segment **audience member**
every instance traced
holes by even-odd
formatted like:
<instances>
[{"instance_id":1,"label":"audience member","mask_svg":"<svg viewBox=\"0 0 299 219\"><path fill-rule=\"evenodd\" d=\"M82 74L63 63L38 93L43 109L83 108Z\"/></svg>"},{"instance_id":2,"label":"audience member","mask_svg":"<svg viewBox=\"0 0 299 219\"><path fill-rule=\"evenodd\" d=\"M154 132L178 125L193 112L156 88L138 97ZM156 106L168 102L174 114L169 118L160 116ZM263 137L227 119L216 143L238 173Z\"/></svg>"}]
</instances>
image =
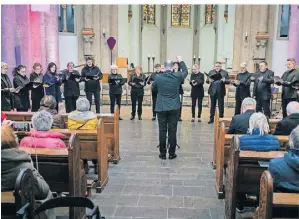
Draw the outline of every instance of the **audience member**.
<instances>
[{"instance_id":1,"label":"audience member","mask_svg":"<svg viewBox=\"0 0 299 219\"><path fill-rule=\"evenodd\" d=\"M59 138L65 137L63 134L55 132L50 132L49 130L51 129L53 121L52 115L48 112L44 110L35 113L32 117L32 125L34 130L28 133L25 133L29 136L23 138L20 143L20 147L52 148L66 148L65 143Z\"/></svg>"},{"instance_id":2,"label":"audience member","mask_svg":"<svg viewBox=\"0 0 299 219\"><path fill-rule=\"evenodd\" d=\"M287 113L287 117L284 118L277 124L276 129L274 133L274 135L290 135L293 129L299 125L299 103L295 101L293 101L288 104L286 109Z\"/></svg>"},{"instance_id":3,"label":"audience member","mask_svg":"<svg viewBox=\"0 0 299 219\"><path fill-rule=\"evenodd\" d=\"M247 97L243 100L241 108L242 114L240 114L233 116L229 129L227 132L227 134L246 134L248 130L249 124L249 120L252 114L255 113L256 103L255 99Z\"/></svg>"}]
</instances>

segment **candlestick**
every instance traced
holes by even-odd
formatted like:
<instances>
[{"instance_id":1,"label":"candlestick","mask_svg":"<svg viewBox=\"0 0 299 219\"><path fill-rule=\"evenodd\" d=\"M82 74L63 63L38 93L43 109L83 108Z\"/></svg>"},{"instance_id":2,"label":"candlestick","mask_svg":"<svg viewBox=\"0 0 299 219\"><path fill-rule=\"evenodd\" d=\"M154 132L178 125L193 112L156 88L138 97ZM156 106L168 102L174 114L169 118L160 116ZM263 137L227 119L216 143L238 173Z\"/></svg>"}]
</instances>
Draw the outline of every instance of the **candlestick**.
<instances>
[{"instance_id":1,"label":"candlestick","mask_svg":"<svg viewBox=\"0 0 299 219\"><path fill-rule=\"evenodd\" d=\"M196 58L195 53L193 57L195 59Z\"/></svg>"},{"instance_id":2,"label":"candlestick","mask_svg":"<svg viewBox=\"0 0 299 219\"><path fill-rule=\"evenodd\" d=\"M153 59L155 59L154 53L152 56Z\"/></svg>"}]
</instances>

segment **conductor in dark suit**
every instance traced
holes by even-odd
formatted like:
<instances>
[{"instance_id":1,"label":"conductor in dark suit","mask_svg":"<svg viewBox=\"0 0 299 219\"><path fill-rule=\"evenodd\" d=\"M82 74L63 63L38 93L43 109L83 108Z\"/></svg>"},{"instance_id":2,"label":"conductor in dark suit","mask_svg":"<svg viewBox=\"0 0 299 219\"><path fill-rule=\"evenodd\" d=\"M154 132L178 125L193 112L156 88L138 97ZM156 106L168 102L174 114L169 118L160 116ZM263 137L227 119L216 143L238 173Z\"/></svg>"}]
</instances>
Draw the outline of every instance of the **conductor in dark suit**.
<instances>
[{"instance_id":1,"label":"conductor in dark suit","mask_svg":"<svg viewBox=\"0 0 299 219\"><path fill-rule=\"evenodd\" d=\"M229 84L230 82L227 71L223 70L220 62L216 62L214 66L214 70L209 71L209 76L206 81L206 83L210 83L210 87L209 88L208 93L210 96L211 102L210 115L210 119L208 123L210 124L214 122L214 118L217 100L218 100L219 112L219 117L223 119L224 113L224 98L226 94L225 84Z\"/></svg>"},{"instance_id":2,"label":"conductor in dark suit","mask_svg":"<svg viewBox=\"0 0 299 219\"><path fill-rule=\"evenodd\" d=\"M177 142L176 133L179 114L180 104L179 89L181 84L187 76L187 69L185 64L179 55L176 60L179 62L181 70L183 71L173 72L173 61L165 61L165 73L158 74L153 85L158 91L156 106L156 111L158 116L159 134L159 143L160 153L159 157L164 160L166 157L166 142L167 130L168 132L168 138L170 146L169 149L169 159L173 159L177 157L175 153Z\"/></svg>"},{"instance_id":3,"label":"conductor in dark suit","mask_svg":"<svg viewBox=\"0 0 299 219\"><path fill-rule=\"evenodd\" d=\"M247 64L244 62L243 61L240 65L240 71L237 75L237 80L233 82L233 85L236 86L236 91L235 98L236 102L235 111L235 115L241 114L240 113L241 109L241 105L244 99L251 96L250 93L250 86L251 82L250 77L252 74L247 71Z\"/></svg>"},{"instance_id":4,"label":"conductor in dark suit","mask_svg":"<svg viewBox=\"0 0 299 219\"><path fill-rule=\"evenodd\" d=\"M286 109L287 113L288 116L284 118L279 122L278 123L275 130L274 135L285 135L289 136L293 129L295 129L299 124L299 104L297 101L293 101L288 104Z\"/></svg>"},{"instance_id":5,"label":"conductor in dark suit","mask_svg":"<svg viewBox=\"0 0 299 219\"><path fill-rule=\"evenodd\" d=\"M262 61L259 65L259 72L255 73L254 76L255 77L254 82L254 91L253 89L254 96L257 102L256 112L263 112L269 119L271 115L270 108L270 101L272 93L271 92L271 85L274 81L274 72L268 69L268 65L266 61Z\"/></svg>"},{"instance_id":6,"label":"conductor in dark suit","mask_svg":"<svg viewBox=\"0 0 299 219\"><path fill-rule=\"evenodd\" d=\"M247 134L247 133L249 126L249 120L252 114L255 113L256 106L256 102L255 99L248 97L244 99L242 103L242 114L236 115L232 118L229 129L228 128L227 134Z\"/></svg>"}]
</instances>

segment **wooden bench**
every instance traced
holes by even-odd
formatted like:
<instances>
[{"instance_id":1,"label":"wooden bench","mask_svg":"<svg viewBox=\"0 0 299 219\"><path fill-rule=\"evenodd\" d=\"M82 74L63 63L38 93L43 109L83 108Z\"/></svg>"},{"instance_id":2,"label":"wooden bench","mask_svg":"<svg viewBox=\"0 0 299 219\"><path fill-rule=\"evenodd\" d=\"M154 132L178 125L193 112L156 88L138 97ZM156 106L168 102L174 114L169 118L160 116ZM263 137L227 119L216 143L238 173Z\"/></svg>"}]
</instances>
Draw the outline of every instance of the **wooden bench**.
<instances>
[{"instance_id":1,"label":"wooden bench","mask_svg":"<svg viewBox=\"0 0 299 219\"><path fill-rule=\"evenodd\" d=\"M98 194L103 190L108 181L108 176L107 172L108 166L108 155L107 148L105 145L104 130L103 119L99 119L98 124L97 130L79 130L57 129L51 129L50 132L58 132L64 134L66 137L62 139L66 144L69 144L69 139L72 134L76 134L78 138L78 142L77 147L79 151L79 157L82 159L92 160L94 159L99 161L97 162L98 168L98 179L95 185L96 191ZM18 137L20 138L24 137L25 133L23 132L17 132ZM88 186L94 187L91 184L92 182L88 181Z\"/></svg>"},{"instance_id":2,"label":"wooden bench","mask_svg":"<svg viewBox=\"0 0 299 219\"><path fill-rule=\"evenodd\" d=\"M218 147L221 136L220 130L222 121L224 124L225 133L227 133L228 130L231 122L232 120L232 118L219 118L219 116L218 107L215 112L214 131L214 144L213 157L212 166L215 170L217 164L217 160L216 159L219 147ZM271 133L274 133L277 123L281 120L279 119L270 119L269 122Z\"/></svg>"},{"instance_id":3,"label":"wooden bench","mask_svg":"<svg viewBox=\"0 0 299 219\"><path fill-rule=\"evenodd\" d=\"M260 164L259 162L268 162L272 159L277 157L281 157L285 154L280 151L259 152L253 151L240 151L240 145L239 136L234 136L232 140L232 146L230 152L230 160L229 158L226 174L225 199L225 213L226 219L235 219L236 209L236 196L237 192L248 194L252 194L259 195L260 179L262 174L268 167Z\"/></svg>"},{"instance_id":4,"label":"wooden bench","mask_svg":"<svg viewBox=\"0 0 299 219\"><path fill-rule=\"evenodd\" d=\"M114 114L97 114L98 119L102 118L104 123L105 128L104 129L104 134L106 142L106 144L108 148L108 153L112 155L112 157L109 161L114 163L114 165L118 163L120 159L119 152L119 109L117 105L116 104ZM9 120L16 121L31 121L32 116L34 112L4 112L7 116ZM66 130L67 128L67 123L68 115L67 113L63 113L61 114L60 114L64 122L65 126Z\"/></svg>"},{"instance_id":5,"label":"wooden bench","mask_svg":"<svg viewBox=\"0 0 299 219\"><path fill-rule=\"evenodd\" d=\"M280 217L287 218L299 218L299 193L283 193L273 192L274 188L273 181L272 177L269 171L265 171L261 176L260 185L260 192L259 207L255 211L254 215L254 219L272 219L273 217L282 218ZM279 210L279 213L276 211Z\"/></svg>"},{"instance_id":6,"label":"wooden bench","mask_svg":"<svg viewBox=\"0 0 299 219\"><path fill-rule=\"evenodd\" d=\"M35 199L33 191L34 183L34 177L31 169L21 169L21 170L17 177L15 184L14 191L1 191L1 218L16 218L16 212L28 203L32 211L35 207Z\"/></svg>"},{"instance_id":7,"label":"wooden bench","mask_svg":"<svg viewBox=\"0 0 299 219\"><path fill-rule=\"evenodd\" d=\"M216 163L216 191L220 199L224 198L223 176L224 168L227 164L229 159L233 135L227 134L225 134L225 125L223 121L222 120L221 125L221 126L219 130L220 136L217 148L218 148L217 152ZM282 152L283 151L285 151L287 147L289 141L289 137L287 136L276 136L280 143Z\"/></svg>"}]
</instances>

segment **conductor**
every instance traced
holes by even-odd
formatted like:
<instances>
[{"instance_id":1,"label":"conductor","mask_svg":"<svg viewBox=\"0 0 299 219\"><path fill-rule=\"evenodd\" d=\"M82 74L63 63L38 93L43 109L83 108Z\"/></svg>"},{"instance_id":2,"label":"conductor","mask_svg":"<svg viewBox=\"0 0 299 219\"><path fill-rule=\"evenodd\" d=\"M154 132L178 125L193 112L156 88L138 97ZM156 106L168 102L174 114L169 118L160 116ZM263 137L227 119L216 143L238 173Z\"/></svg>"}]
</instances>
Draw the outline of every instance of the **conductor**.
<instances>
[{"instance_id":1,"label":"conductor","mask_svg":"<svg viewBox=\"0 0 299 219\"><path fill-rule=\"evenodd\" d=\"M177 61L183 71L173 72L173 61L165 61L165 73L161 74L157 74L155 81L153 84L154 87L158 92L156 104L156 111L158 116L159 134L159 143L160 153L159 158L165 161L166 157L166 142L167 130L168 132L168 138L170 146L169 149L169 159L173 159L177 157L175 153L177 142L176 134L179 114L179 110L181 106L180 102L179 89L181 84L187 76L187 69L185 64L182 60L181 56L177 56Z\"/></svg>"}]
</instances>

